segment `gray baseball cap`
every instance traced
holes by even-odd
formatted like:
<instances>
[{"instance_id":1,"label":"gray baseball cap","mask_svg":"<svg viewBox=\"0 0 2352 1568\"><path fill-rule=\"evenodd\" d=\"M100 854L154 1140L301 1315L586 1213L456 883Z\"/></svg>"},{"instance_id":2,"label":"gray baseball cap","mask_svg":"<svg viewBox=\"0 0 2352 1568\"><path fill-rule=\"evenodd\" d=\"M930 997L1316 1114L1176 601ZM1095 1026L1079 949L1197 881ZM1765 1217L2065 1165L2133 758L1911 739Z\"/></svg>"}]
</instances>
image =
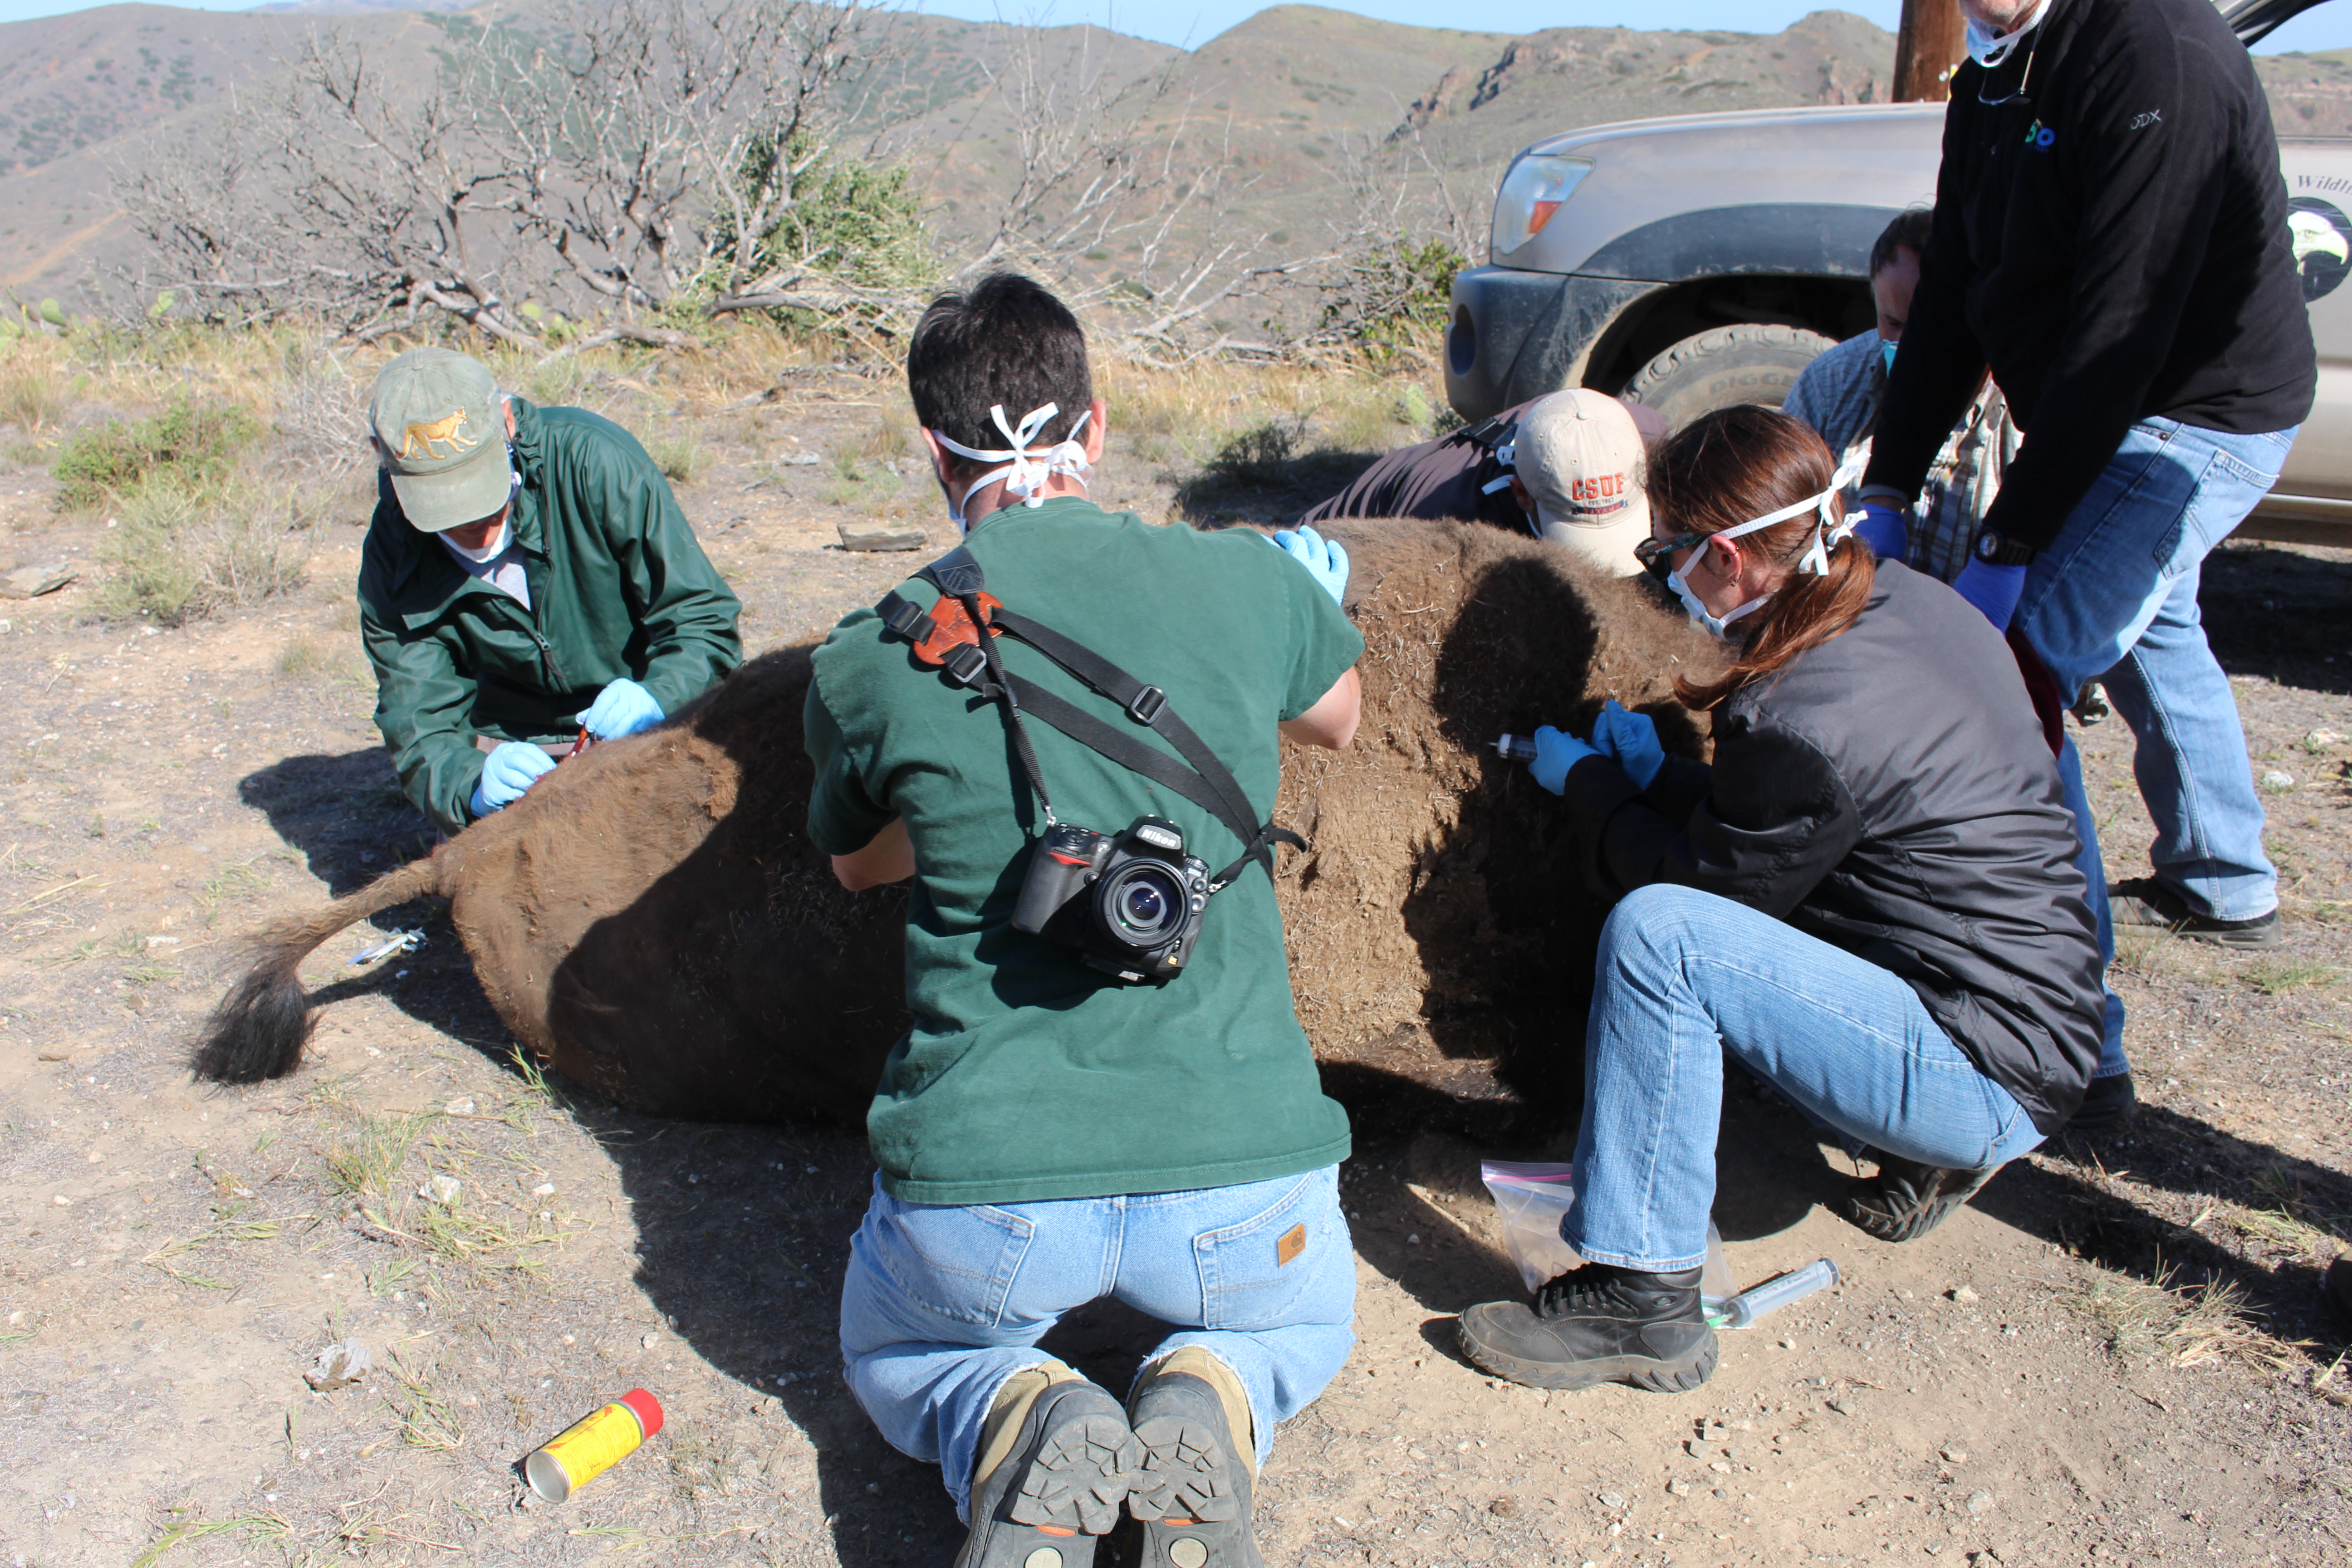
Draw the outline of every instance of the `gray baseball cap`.
<instances>
[{"instance_id":1,"label":"gray baseball cap","mask_svg":"<svg viewBox=\"0 0 2352 1568\"><path fill-rule=\"evenodd\" d=\"M512 485L503 405L489 368L474 358L447 349L427 346L404 352L380 371L372 395L368 417L380 457L407 521L423 531L438 532L492 517L506 505Z\"/></svg>"}]
</instances>

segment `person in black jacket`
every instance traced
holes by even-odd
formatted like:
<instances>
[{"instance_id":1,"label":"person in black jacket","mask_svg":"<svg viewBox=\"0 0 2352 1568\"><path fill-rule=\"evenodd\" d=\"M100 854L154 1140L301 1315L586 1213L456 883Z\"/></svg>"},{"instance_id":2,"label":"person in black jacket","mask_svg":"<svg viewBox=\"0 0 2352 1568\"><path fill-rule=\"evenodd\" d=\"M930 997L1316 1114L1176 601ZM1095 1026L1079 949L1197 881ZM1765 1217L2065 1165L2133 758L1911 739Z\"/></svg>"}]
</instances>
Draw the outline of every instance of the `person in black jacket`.
<instances>
[{"instance_id":1,"label":"person in black jacket","mask_svg":"<svg viewBox=\"0 0 2352 1568\"><path fill-rule=\"evenodd\" d=\"M2200 563L2270 489L2314 397L2315 364L2270 111L2250 59L2209 0L1963 0L1973 58L1953 76L1933 226L1861 495L1876 525L1881 509L1907 505L1988 365L2025 435L1956 586L2003 629L2013 623L2068 694L2097 676L2137 739L2137 774L2157 831L2150 878L2117 888L2113 917L2239 947L2269 947L2279 939L2275 875L2260 842L2263 818L2233 697L2199 623Z\"/></svg>"},{"instance_id":2,"label":"person in black jacket","mask_svg":"<svg viewBox=\"0 0 2352 1568\"><path fill-rule=\"evenodd\" d=\"M1851 1143L1874 1150L1879 1171L1847 1200L1850 1217L1891 1242L1924 1235L2008 1162L2065 1125L2101 1054L2101 958L2057 767L2015 661L1985 619L1948 587L1846 539L1828 449L1807 426L1779 411L1746 405L1704 416L1653 458L1654 535L1644 563L1732 646L1728 668L1715 681L1677 687L1684 703L1715 712L1713 766L1665 757L1647 719L1606 707L1590 746L1549 727L1537 732L1536 782L1563 795L1585 880L1617 903L1603 928L1586 1041L1586 1095L1574 1163L1579 1184L1561 1235L1586 1264L1546 1284L1534 1301L1474 1306L1459 1322L1465 1352L1489 1373L1541 1387L1575 1388L1617 1378L1661 1390L1695 1388L1712 1373L1717 1351L1698 1295L1714 1180L1724 1050Z\"/></svg>"}]
</instances>

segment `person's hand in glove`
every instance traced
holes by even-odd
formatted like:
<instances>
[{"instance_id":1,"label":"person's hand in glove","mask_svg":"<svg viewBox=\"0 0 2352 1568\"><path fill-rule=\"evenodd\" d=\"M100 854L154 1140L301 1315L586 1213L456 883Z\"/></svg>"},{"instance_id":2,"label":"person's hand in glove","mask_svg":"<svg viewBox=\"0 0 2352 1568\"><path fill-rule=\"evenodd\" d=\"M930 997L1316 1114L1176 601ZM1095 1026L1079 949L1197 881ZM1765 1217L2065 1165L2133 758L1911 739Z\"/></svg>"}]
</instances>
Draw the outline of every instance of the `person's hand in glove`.
<instances>
[{"instance_id":1,"label":"person's hand in glove","mask_svg":"<svg viewBox=\"0 0 2352 1568\"><path fill-rule=\"evenodd\" d=\"M620 678L605 686L588 710L577 715L577 721L598 741L614 740L641 731L664 720L664 711L649 691L633 680Z\"/></svg>"},{"instance_id":2,"label":"person's hand in glove","mask_svg":"<svg viewBox=\"0 0 2352 1568\"><path fill-rule=\"evenodd\" d=\"M1904 561L1907 554L1908 510L1885 496L1874 496L1862 501L1853 512L1853 534L1867 542L1880 560Z\"/></svg>"},{"instance_id":3,"label":"person's hand in glove","mask_svg":"<svg viewBox=\"0 0 2352 1568\"><path fill-rule=\"evenodd\" d=\"M1294 530L1280 530L1269 537L1269 542L1305 565L1338 603L1343 604L1350 562L1343 546L1336 540L1326 540L1312 526Z\"/></svg>"},{"instance_id":4,"label":"person's hand in glove","mask_svg":"<svg viewBox=\"0 0 2352 1568\"><path fill-rule=\"evenodd\" d=\"M1617 763L1636 784L1646 790L1664 764L1664 755L1653 718L1628 710L1612 698L1595 720L1591 745L1597 752Z\"/></svg>"},{"instance_id":5,"label":"person's hand in glove","mask_svg":"<svg viewBox=\"0 0 2352 1568\"><path fill-rule=\"evenodd\" d=\"M1997 565L1972 559L1951 584L1956 592L1987 616L1997 630L2006 633L2017 608L2029 568L2024 565Z\"/></svg>"},{"instance_id":6,"label":"person's hand in glove","mask_svg":"<svg viewBox=\"0 0 2352 1568\"><path fill-rule=\"evenodd\" d=\"M1575 763L1586 758L1602 754L1592 747L1567 733L1548 725L1536 730L1532 738L1537 745L1537 756L1528 767L1538 785L1557 795L1564 793L1566 776Z\"/></svg>"},{"instance_id":7,"label":"person's hand in glove","mask_svg":"<svg viewBox=\"0 0 2352 1568\"><path fill-rule=\"evenodd\" d=\"M553 769L556 763L541 747L525 742L507 742L489 752L469 805L476 819L487 816L520 797L537 778Z\"/></svg>"}]
</instances>

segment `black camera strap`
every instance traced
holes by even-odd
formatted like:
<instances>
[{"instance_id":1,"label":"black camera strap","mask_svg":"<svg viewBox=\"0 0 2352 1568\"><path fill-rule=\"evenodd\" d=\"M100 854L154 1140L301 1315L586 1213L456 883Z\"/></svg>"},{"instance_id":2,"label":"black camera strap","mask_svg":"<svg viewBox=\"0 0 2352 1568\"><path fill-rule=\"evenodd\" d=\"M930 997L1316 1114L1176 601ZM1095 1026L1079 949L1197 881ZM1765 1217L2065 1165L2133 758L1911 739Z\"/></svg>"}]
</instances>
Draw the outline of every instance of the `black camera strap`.
<instances>
[{"instance_id":1,"label":"black camera strap","mask_svg":"<svg viewBox=\"0 0 2352 1568\"><path fill-rule=\"evenodd\" d=\"M950 679L1000 703L1019 759L1049 824L1055 819L1023 715L1030 714L1107 759L1177 793L1216 817L1244 845L1244 853L1213 879L1212 891L1220 890L1255 859L1273 876L1273 846L1280 842L1305 848L1303 837L1270 823L1259 824L1244 792L1224 764L1177 712L1162 689L1143 682L1072 638L1004 607L982 604L982 573L967 551L961 547L916 574L961 604L978 633L977 647L961 645L941 667ZM1108 724L1036 683L1006 670L987 628L992 626L1024 642L1094 691L1121 707L1132 721L1161 733L1185 759L1181 761ZM895 592L876 606L887 629L913 643L925 643L934 629L933 618Z\"/></svg>"}]
</instances>

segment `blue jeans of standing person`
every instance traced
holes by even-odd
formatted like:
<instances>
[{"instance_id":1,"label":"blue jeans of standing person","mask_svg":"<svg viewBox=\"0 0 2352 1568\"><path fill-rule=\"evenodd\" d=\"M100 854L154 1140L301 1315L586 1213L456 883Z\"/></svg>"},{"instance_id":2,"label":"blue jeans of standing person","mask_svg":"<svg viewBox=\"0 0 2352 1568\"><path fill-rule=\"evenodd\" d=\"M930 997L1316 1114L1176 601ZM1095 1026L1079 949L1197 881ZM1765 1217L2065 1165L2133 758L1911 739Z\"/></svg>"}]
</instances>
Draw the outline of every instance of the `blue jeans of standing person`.
<instances>
[{"instance_id":1,"label":"blue jeans of standing person","mask_svg":"<svg viewBox=\"0 0 2352 1568\"><path fill-rule=\"evenodd\" d=\"M1013 1374L1053 1359L1036 1345L1066 1311L1107 1295L1185 1331L1163 1340L1149 1360L1191 1344L1205 1349L1238 1375L1250 1402L1258 1462L1265 1462L1276 1426L1314 1401L1341 1367L1354 1342L1355 1265L1333 1166L1297 1176L1206 1190L992 1205L929 1205L899 1202L876 1184L866 1217L854 1239L841 1309L841 1339L849 1386L886 1439L913 1458L939 1463L961 1519L965 1517L983 1425L1001 1388Z\"/></svg>"},{"instance_id":2,"label":"blue jeans of standing person","mask_svg":"<svg viewBox=\"0 0 2352 1568\"><path fill-rule=\"evenodd\" d=\"M1890 973L1741 903L1680 886L1657 884L1633 891L1612 911L1602 933L1587 1038L1586 1098L1575 1159L1576 1189L1561 1236L1584 1259L1658 1273L1700 1267L1714 1194L1725 1050L1831 1129L1903 1158L1946 1169L1988 1169L2032 1150L2042 1138L2023 1109L1942 1033L1909 985Z\"/></svg>"},{"instance_id":3,"label":"blue jeans of standing person","mask_svg":"<svg viewBox=\"0 0 2352 1568\"><path fill-rule=\"evenodd\" d=\"M2093 1079L2120 1076L2132 1070L2122 1044L2126 1016L2122 1002L2104 978L2115 957L2114 935L2107 886L2094 817L2084 781L2079 752L2071 736L2064 737L2057 761L2063 799L2077 825L2079 844L2077 864L2086 882L2086 900L2093 914L2101 953L2104 1002L2102 1056Z\"/></svg>"},{"instance_id":4,"label":"blue jeans of standing person","mask_svg":"<svg viewBox=\"0 0 2352 1568\"><path fill-rule=\"evenodd\" d=\"M2070 698L2088 679L2103 678L2111 700L2136 737L2136 777L2158 834L2149 852L2157 878L2195 910L2222 921L2258 919L2276 908L2275 872L2262 847L2263 816L2231 688L2206 642L2197 602L2202 560L2238 526L2275 481L2296 431L2233 436L2155 417L2134 425L2099 479L2029 570L2014 621Z\"/></svg>"}]
</instances>

